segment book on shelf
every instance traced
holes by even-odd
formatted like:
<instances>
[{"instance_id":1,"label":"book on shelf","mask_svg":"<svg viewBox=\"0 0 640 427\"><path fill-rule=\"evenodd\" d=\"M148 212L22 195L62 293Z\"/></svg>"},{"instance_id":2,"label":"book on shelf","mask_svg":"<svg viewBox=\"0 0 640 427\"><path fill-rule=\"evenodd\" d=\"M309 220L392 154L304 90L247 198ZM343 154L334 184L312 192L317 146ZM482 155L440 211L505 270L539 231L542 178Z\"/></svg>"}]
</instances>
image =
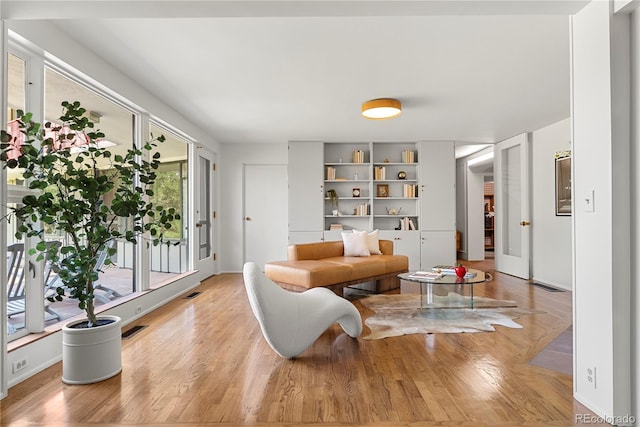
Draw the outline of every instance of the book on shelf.
<instances>
[{"instance_id":1,"label":"book on shelf","mask_svg":"<svg viewBox=\"0 0 640 427\"><path fill-rule=\"evenodd\" d=\"M336 180L336 168L331 166L328 166L327 169L327 180Z\"/></svg>"},{"instance_id":2,"label":"book on shelf","mask_svg":"<svg viewBox=\"0 0 640 427\"><path fill-rule=\"evenodd\" d=\"M365 152L362 150L356 150L354 151L353 152L353 163L364 163L365 159Z\"/></svg>"},{"instance_id":3,"label":"book on shelf","mask_svg":"<svg viewBox=\"0 0 640 427\"><path fill-rule=\"evenodd\" d=\"M402 231L412 230L416 230L416 228L415 224L411 218L408 217L404 217L400 219L400 228L398 228Z\"/></svg>"},{"instance_id":4,"label":"book on shelf","mask_svg":"<svg viewBox=\"0 0 640 427\"><path fill-rule=\"evenodd\" d=\"M413 150L403 150L402 153L402 163L415 163L415 151Z\"/></svg>"},{"instance_id":5,"label":"book on shelf","mask_svg":"<svg viewBox=\"0 0 640 427\"><path fill-rule=\"evenodd\" d=\"M374 169L374 180L386 180L386 168L383 166L376 166Z\"/></svg>"},{"instance_id":6,"label":"book on shelf","mask_svg":"<svg viewBox=\"0 0 640 427\"><path fill-rule=\"evenodd\" d=\"M368 203L360 203L362 204L358 204L354 210L354 215L359 216L367 216L369 213L369 207Z\"/></svg>"},{"instance_id":7,"label":"book on shelf","mask_svg":"<svg viewBox=\"0 0 640 427\"><path fill-rule=\"evenodd\" d=\"M412 273L407 277L409 278L422 279L431 280L435 280L442 277L442 274L440 273L425 271L417 271L413 273Z\"/></svg>"},{"instance_id":8,"label":"book on shelf","mask_svg":"<svg viewBox=\"0 0 640 427\"><path fill-rule=\"evenodd\" d=\"M329 230L342 230L344 229L342 224L336 223L332 223L334 224L330 224L330 226Z\"/></svg>"},{"instance_id":9,"label":"book on shelf","mask_svg":"<svg viewBox=\"0 0 640 427\"><path fill-rule=\"evenodd\" d=\"M406 198L413 198L417 197L417 185L413 184L403 184L403 197Z\"/></svg>"}]
</instances>

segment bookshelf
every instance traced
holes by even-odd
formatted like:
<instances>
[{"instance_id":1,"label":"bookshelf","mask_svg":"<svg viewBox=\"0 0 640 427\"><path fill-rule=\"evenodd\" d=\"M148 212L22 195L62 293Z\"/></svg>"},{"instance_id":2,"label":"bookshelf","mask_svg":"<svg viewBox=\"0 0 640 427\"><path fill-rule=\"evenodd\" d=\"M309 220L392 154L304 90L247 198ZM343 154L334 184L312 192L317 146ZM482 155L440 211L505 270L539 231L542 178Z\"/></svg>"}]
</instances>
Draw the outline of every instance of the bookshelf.
<instances>
[{"instance_id":1,"label":"bookshelf","mask_svg":"<svg viewBox=\"0 0 640 427\"><path fill-rule=\"evenodd\" d=\"M419 230L418 217L418 155L416 144L378 143L326 143L324 147L325 191L334 190L338 194L337 205L330 197L325 196L324 216L325 220L325 230L336 230L336 224L341 224L345 230L352 229L408 230Z\"/></svg>"}]
</instances>

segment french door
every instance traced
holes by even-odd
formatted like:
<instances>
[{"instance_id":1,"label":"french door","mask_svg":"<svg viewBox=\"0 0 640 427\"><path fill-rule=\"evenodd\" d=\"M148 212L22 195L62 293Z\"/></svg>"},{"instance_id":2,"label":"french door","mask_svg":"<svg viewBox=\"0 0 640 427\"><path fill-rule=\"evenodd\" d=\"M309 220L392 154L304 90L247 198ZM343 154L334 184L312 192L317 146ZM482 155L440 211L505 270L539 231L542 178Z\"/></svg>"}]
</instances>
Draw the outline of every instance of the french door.
<instances>
[{"instance_id":1,"label":"french door","mask_svg":"<svg viewBox=\"0 0 640 427\"><path fill-rule=\"evenodd\" d=\"M217 273L217 256L215 250L215 232L214 221L216 217L214 190L215 155L202 147L198 147L196 151L196 172L195 176L197 176L195 194L195 218L194 222L195 228L194 236L195 246L194 268L205 273L205 276Z\"/></svg>"},{"instance_id":2,"label":"french door","mask_svg":"<svg viewBox=\"0 0 640 427\"><path fill-rule=\"evenodd\" d=\"M529 189L529 140L528 134L523 134L497 144L494 153L496 224L495 239L495 270L525 279L530 279L530 222Z\"/></svg>"}]
</instances>

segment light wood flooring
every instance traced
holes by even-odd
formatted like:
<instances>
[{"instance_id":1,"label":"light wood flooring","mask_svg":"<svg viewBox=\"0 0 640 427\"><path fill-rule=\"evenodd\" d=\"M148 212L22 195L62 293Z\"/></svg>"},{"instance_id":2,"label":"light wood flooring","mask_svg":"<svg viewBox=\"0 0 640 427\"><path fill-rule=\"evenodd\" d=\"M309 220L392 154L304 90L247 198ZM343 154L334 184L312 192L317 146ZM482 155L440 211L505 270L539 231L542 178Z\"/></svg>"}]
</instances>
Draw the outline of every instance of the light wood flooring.
<instances>
[{"instance_id":1,"label":"light wood flooring","mask_svg":"<svg viewBox=\"0 0 640 427\"><path fill-rule=\"evenodd\" d=\"M94 385L72 386L61 383L61 364L56 365L11 388L8 397L0 402L0 426L172 426L183 427L218 425L285 426L319 424L326 426L357 425L376 426L502 426L574 425L575 414L591 413L572 398L572 379L570 375L528 364L532 358L571 324L571 292L550 292L513 277L494 272L494 281L475 287L475 295L516 300L521 307L544 311L517 319L524 329L513 329L497 326L495 332L404 336L373 341L349 338L337 324L328 329L311 348L295 360L282 359L273 352L264 340L248 305L241 274L225 274L210 278L196 289L203 293L194 299L177 299L134 323L149 326L123 342L123 373L113 378ZM483 263L466 263L474 268L491 269L491 260ZM356 299L356 305L365 317L369 314Z\"/></svg>"}]
</instances>

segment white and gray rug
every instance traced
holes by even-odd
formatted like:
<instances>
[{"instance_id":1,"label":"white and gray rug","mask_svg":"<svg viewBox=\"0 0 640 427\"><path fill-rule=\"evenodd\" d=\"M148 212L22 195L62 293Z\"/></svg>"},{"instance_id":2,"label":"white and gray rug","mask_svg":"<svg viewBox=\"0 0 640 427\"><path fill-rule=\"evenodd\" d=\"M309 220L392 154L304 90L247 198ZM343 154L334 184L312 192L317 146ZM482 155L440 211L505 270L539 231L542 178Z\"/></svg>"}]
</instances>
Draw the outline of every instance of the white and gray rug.
<instances>
[{"instance_id":1,"label":"white and gray rug","mask_svg":"<svg viewBox=\"0 0 640 427\"><path fill-rule=\"evenodd\" d=\"M495 331L494 325L499 325L511 328L523 328L513 320L525 315L539 313L534 311L518 308L514 301L500 300L481 297L474 298L474 309L466 308L434 308L420 311L420 296L416 294L398 294L382 295L372 295L361 299L359 302L376 313L365 320L365 324L372 332L363 339L372 340L409 334L479 332L486 332ZM469 297L454 293L444 296L434 296L434 307L469 307Z\"/></svg>"}]
</instances>

